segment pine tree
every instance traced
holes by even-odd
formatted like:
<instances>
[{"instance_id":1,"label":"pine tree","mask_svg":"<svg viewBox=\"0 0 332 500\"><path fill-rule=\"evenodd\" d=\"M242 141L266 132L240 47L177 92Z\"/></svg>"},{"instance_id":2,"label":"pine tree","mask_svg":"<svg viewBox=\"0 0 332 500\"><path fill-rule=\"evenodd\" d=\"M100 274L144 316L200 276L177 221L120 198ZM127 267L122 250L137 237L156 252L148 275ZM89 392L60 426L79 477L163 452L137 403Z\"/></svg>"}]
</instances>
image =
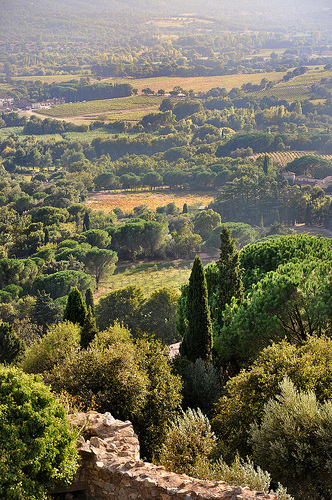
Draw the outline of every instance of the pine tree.
<instances>
[{"instance_id":1,"label":"pine tree","mask_svg":"<svg viewBox=\"0 0 332 500\"><path fill-rule=\"evenodd\" d=\"M93 293L90 287L86 290L85 297L85 303L88 311L90 306L92 314L94 317L95 312L94 311L94 302Z\"/></svg>"},{"instance_id":2,"label":"pine tree","mask_svg":"<svg viewBox=\"0 0 332 500\"><path fill-rule=\"evenodd\" d=\"M88 211L87 213L86 211L84 216L83 223L83 232L86 231L90 230L91 227L90 223L90 219Z\"/></svg>"},{"instance_id":3,"label":"pine tree","mask_svg":"<svg viewBox=\"0 0 332 500\"><path fill-rule=\"evenodd\" d=\"M76 287L72 287L70 291L68 298L66 307L64 313L63 319L70 321L75 324L76 323L83 327L84 322L87 312L81 293Z\"/></svg>"},{"instance_id":4,"label":"pine tree","mask_svg":"<svg viewBox=\"0 0 332 500\"><path fill-rule=\"evenodd\" d=\"M8 323L2 323L0 326L0 363L11 363L20 355L24 352L25 348L25 344L19 338L14 331L13 326Z\"/></svg>"},{"instance_id":5,"label":"pine tree","mask_svg":"<svg viewBox=\"0 0 332 500\"><path fill-rule=\"evenodd\" d=\"M243 291L242 274L243 272L240 266L239 253L236 248L235 239L231 237L231 231L224 225L220 235L220 239L221 243L220 248L220 256L217 262L217 289L216 287L213 303L212 312L214 319L214 330L217 332L222 325L223 311L225 310L226 304L230 304L233 297L239 305L243 300Z\"/></svg>"},{"instance_id":6,"label":"pine tree","mask_svg":"<svg viewBox=\"0 0 332 500\"><path fill-rule=\"evenodd\" d=\"M209 306L208 305L208 297L206 280L201 259L197 256L194 261L189 281L189 285L187 291L187 318L188 324L186 330L180 349L180 354L187 357L190 361L194 361L199 358L210 363L212 356L212 330Z\"/></svg>"},{"instance_id":7,"label":"pine tree","mask_svg":"<svg viewBox=\"0 0 332 500\"><path fill-rule=\"evenodd\" d=\"M92 313L91 306L89 306L87 314L84 320L83 326L81 332L81 342L80 342L82 349L86 349L92 341L98 332L96 325L95 319Z\"/></svg>"}]
</instances>

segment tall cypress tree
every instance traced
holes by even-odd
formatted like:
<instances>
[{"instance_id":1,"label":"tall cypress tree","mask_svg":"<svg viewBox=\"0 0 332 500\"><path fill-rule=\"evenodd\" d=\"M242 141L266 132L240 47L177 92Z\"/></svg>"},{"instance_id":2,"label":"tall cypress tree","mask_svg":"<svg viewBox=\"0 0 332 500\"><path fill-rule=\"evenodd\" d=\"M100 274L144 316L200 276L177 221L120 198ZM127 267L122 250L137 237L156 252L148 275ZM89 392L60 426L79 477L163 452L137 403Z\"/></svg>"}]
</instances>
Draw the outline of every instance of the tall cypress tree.
<instances>
[{"instance_id":1,"label":"tall cypress tree","mask_svg":"<svg viewBox=\"0 0 332 500\"><path fill-rule=\"evenodd\" d=\"M81 293L76 287L72 287L70 291L68 298L66 307L64 313L63 319L70 321L75 324L76 323L83 327L84 322L87 312Z\"/></svg>"},{"instance_id":2,"label":"tall cypress tree","mask_svg":"<svg viewBox=\"0 0 332 500\"><path fill-rule=\"evenodd\" d=\"M81 332L81 339L80 344L82 348L82 349L86 349L92 341L98 332L98 329L97 329L95 320L92 313L91 307L89 306L87 314L85 318Z\"/></svg>"},{"instance_id":3,"label":"tall cypress tree","mask_svg":"<svg viewBox=\"0 0 332 500\"><path fill-rule=\"evenodd\" d=\"M88 311L90 306L92 314L94 317L94 302L93 293L90 287L86 290L85 297L85 301L87 309Z\"/></svg>"},{"instance_id":4,"label":"tall cypress tree","mask_svg":"<svg viewBox=\"0 0 332 500\"><path fill-rule=\"evenodd\" d=\"M194 261L189 281L186 304L187 322L188 322L186 330L180 349L180 354L187 357L189 360L194 361L199 358L209 363L212 358L212 330L209 306L208 305L208 296L206 280L201 259L197 256Z\"/></svg>"},{"instance_id":5,"label":"tall cypress tree","mask_svg":"<svg viewBox=\"0 0 332 500\"><path fill-rule=\"evenodd\" d=\"M224 225L220 235L220 239L221 243L220 248L220 255L219 259L216 263L217 267L216 288L213 303L212 311L214 318L214 330L217 332L222 325L223 321L223 313L227 304L231 303L233 296L239 305L243 300L243 291L242 274L243 272L240 266L239 252L236 250L235 239L231 237L231 231Z\"/></svg>"},{"instance_id":6,"label":"tall cypress tree","mask_svg":"<svg viewBox=\"0 0 332 500\"><path fill-rule=\"evenodd\" d=\"M86 231L90 230L91 227L90 223L90 219L88 211L87 213L86 211L84 216L83 223L83 232Z\"/></svg>"}]
</instances>

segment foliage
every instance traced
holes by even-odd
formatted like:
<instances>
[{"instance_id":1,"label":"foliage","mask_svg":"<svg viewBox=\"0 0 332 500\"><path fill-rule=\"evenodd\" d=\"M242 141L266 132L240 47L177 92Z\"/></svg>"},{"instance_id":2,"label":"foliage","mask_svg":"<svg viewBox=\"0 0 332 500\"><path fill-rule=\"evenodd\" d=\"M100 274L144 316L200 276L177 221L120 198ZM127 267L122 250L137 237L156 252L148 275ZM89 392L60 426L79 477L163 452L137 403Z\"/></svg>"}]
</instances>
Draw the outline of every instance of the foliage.
<instances>
[{"instance_id":1,"label":"foliage","mask_svg":"<svg viewBox=\"0 0 332 500\"><path fill-rule=\"evenodd\" d=\"M61 306L52 299L50 295L45 292L45 290L41 291L37 290L36 302L34 306L32 314L32 318L36 323L37 325L42 327L44 334L46 331L47 327L54 323L56 323L62 319L63 314Z\"/></svg>"},{"instance_id":2,"label":"foliage","mask_svg":"<svg viewBox=\"0 0 332 500\"><path fill-rule=\"evenodd\" d=\"M115 251L100 248L96 247L92 247L91 249L87 251L84 259L85 263L85 267L86 271L94 277L96 281L96 287L98 290L98 286L102 281L106 281L109 276L114 273L116 261L118 260Z\"/></svg>"},{"instance_id":3,"label":"foliage","mask_svg":"<svg viewBox=\"0 0 332 500\"><path fill-rule=\"evenodd\" d=\"M224 225L220 234L220 255L219 259L216 263L216 275L213 281L214 286L213 291L213 297L210 296L211 311L214 319L213 326L215 333L223 326L223 314L227 304L231 304L233 297L236 303L240 304L243 300L242 270L240 267L239 255L235 245L235 241L231 236L231 231Z\"/></svg>"},{"instance_id":4,"label":"foliage","mask_svg":"<svg viewBox=\"0 0 332 500\"><path fill-rule=\"evenodd\" d=\"M187 326L180 348L180 354L187 357L190 361L194 361L199 358L207 362L211 361L212 355L212 330L208 300L206 280L202 263L200 258L196 257L194 261L186 295L186 308Z\"/></svg>"},{"instance_id":5,"label":"foliage","mask_svg":"<svg viewBox=\"0 0 332 500\"><path fill-rule=\"evenodd\" d=\"M296 499L329 498L331 486L331 463L330 459L332 438L331 434L332 412L331 400L320 403L313 392L297 390L292 381L286 377L280 385L280 394L266 403L260 425L256 424L251 427L250 437L253 447L255 460L262 466L268 468L274 479L282 481L294 495Z\"/></svg>"},{"instance_id":6,"label":"foliage","mask_svg":"<svg viewBox=\"0 0 332 500\"><path fill-rule=\"evenodd\" d=\"M19 358L23 354L25 349L25 345L23 341L18 337L14 330L13 326L6 323L0 323L0 363L6 364L10 364Z\"/></svg>"},{"instance_id":7,"label":"foliage","mask_svg":"<svg viewBox=\"0 0 332 500\"><path fill-rule=\"evenodd\" d=\"M157 339L168 345L178 341L178 336L176 330L176 317L177 303L179 296L179 292L172 288L166 286L155 291L150 295L140 309L142 319L139 325L142 331L154 336Z\"/></svg>"},{"instance_id":8,"label":"foliage","mask_svg":"<svg viewBox=\"0 0 332 500\"><path fill-rule=\"evenodd\" d=\"M98 328L102 330L115 323L116 322L120 322L134 332L135 332L137 324L136 318L145 299L143 292L139 287L129 285L126 288L112 292L101 298L96 307L96 320Z\"/></svg>"},{"instance_id":9,"label":"foliage","mask_svg":"<svg viewBox=\"0 0 332 500\"><path fill-rule=\"evenodd\" d=\"M243 457L252 453L251 447L247 445L248 432L251 424L255 421L260 422L263 414L264 403L277 394L279 385L286 374L299 389L314 391L320 403L331 397L331 362L332 344L331 339L324 337L319 338L311 337L299 348L284 341L279 344L274 344L264 349L250 367L246 370L242 370L237 376L230 378L226 385L227 395L220 398L212 424L213 428L219 439L219 452L227 461L234 458L236 451Z\"/></svg>"},{"instance_id":10,"label":"foliage","mask_svg":"<svg viewBox=\"0 0 332 500\"><path fill-rule=\"evenodd\" d=\"M230 485L236 484L237 486L248 487L252 490L268 493L270 485L270 474L259 467L255 467L253 462L247 458L246 460L242 459L238 456L236 456L234 461L229 465L221 458L214 462L204 458L197 461L193 471L192 475L201 479L216 481L223 481ZM293 500L289 496L284 499L286 500ZM281 499L278 495L278 500Z\"/></svg>"},{"instance_id":11,"label":"foliage","mask_svg":"<svg viewBox=\"0 0 332 500\"><path fill-rule=\"evenodd\" d=\"M136 350L139 361L140 367L147 375L149 380L148 391L145 402L143 412L136 416L133 421L135 430L137 431L143 456L148 456L156 459L160 453L161 445L164 441L168 425L170 421L174 417L182 399L181 392L182 385L180 377L173 373L169 362L168 349L164 345L157 341L142 338L136 341Z\"/></svg>"},{"instance_id":12,"label":"foliage","mask_svg":"<svg viewBox=\"0 0 332 500\"><path fill-rule=\"evenodd\" d=\"M65 358L77 352L80 344L80 327L70 322L64 322L49 327L47 332L44 336L28 347L19 366L27 373L41 374L49 372L57 365L62 363Z\"/></svg>"},{"instance_id":13,"label":"foliage","mask_svg":"<svg viewBox=\"0 0 332 500\"><path fill-rule=\"evenodd\" d=\"M182 408L199 408L208 416L212 413L214 405L220 396L220 383L218 371L212 364L205 363L202 359L198 358L194 362L186 363L184 368L181 373L183 381L183 397Z\"/></svg>"},{"instance_id":14,"label":"foliage","mask_svg":"<svg viewBox=\"0 0 332 500\"><path fill-rule=\"evenodd\" d=\"M70 429L64 410L56 400L49 389L36 378L26 375L15 369L10 369L0 366L0 447L1 451L0 470L0 497L8 499L46 500L47 491L59 482L70 482L77 468L78 458L76 448L76 437Z\"/></svg>"},{"instance_id":15,"label":"foliage","mask_svg":"<svg viewBox=\"0 0 332 500\"><path fill-rule=\"evenodd\" d=\"M77 287L81 293L85 293L87 288L94 288L95 281L92 277L81 271L69 270L64 271L60 271L50 275L41 275L35 279L32 285L32 293L37 293L37 290L44 290L54 299L67 295L72 287Z\"/></svg>"},{"instance_id":16,"label":"foliage","mask_svg":"<svg viewBox=\"0 0 332 500\"><path fill-rule=\"evenodd\" d=\"M179 415L170 423L162 448L160 459L160 463L165 466L167 470L181 474L185 473L191 475L198 461L208 457L211 452L216 441L215 436L211 430L210 423L207 417L203 415L200 409L194 410L188 408L187 411Z\"/></svg>"},{"instance_id":17,"label":"foliage","mask_svg":"<svg viewBox=\"0 0 332 500\"><path fill-rule=\"evenodd\" d=\"M88 309L86 316L85 316L83 325L81 331L81 339L80 344L82 349L86 349L91 343L95 337L98 332L96 325L95 319L92 313L91 306L89 306Z\"/></svg>"},{"instance_id":18,"label":"foliage","mask_svg":"<svg viewBox=\"0 0 332 500\"><path fill-rule=\"evenodd\" d=\"M257 283L268 271L276 271L279 265L285 264L291 260L302 260L310 258L311 255L313 259L327 260L331 259L330 255L332 248L330 238L319 238L306 234L304 235L290 235L273 238L247 246L241 250L240 255L241 267L244 267L243 282L246 290L249 290L253 284Z\"/></svg>"},{"instance_id":19,"label":"foliage","mask_svg":"<svg viewBox=\"0 0 332 500\"><path fill-rule=\"evenodd\" d=\"M74 286L70 291L68 296L66 308L65 307L63 321L69 321L75 324L79 324L83 328L85 318L87 314L87 310L81 294L79 290Z\"/></svg>"},{"instance_id":20,"label":"foliage","mask_svg":"<svg viewBox=\"0 0 332 500\"><path fill-rule=\"evenodd\" d=\"M216 348L226 363L233 359L245 363L255 358L259 352L273 341L278 341L285 337L291 342L299 344L303 342L311 335L331 334L331 319L330 310L332 274L329 262L309 259L295 263L291 262L279 267L276 272L270 272L255 286L242 305L230 307L227 312L227 321L215 342Z\"/></svg>"}]
</instances>

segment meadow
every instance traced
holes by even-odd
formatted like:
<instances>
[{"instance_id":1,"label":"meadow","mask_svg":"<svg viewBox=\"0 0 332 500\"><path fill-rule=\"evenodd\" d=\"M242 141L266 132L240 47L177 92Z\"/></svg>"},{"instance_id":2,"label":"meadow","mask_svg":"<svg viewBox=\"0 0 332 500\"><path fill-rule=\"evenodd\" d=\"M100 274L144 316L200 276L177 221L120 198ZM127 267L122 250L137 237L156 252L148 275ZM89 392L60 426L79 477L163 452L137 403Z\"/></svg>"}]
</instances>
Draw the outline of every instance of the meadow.
<instances>
[{"instance_id":1,"label":"meadow","mask_svg":"<svg viewBox=\"0 0 332 500\"><path fill-rule=\"evenodd\" d=\"M186 202L189 210L197 210L201 206L207 206L214 198L215 192L199 192L191 193L184 191L171 191L167 189L155 191L117 191L93 193L84 204L93 210L101 210L105 212L109 212L115 208L121 208L125 214L132 212L133 208L141 205L145 205L151 210L156 211L157 207L164 206L174 202L181 212Z\"/></svg>"},{"instance_id":2,"label":"meadow","mask_svg":"<svg viewBox=\"0 0 332 500\"><path fill-rule=\"evenodd\" d=\"M103 289L102 293L108 292L131 285L139 286L143 291L146 296L148 296L159 288L167 287L171 287L176 289L180 289L181 285L187 283L190 275L192 261L178 260L179 261L165 262L141 263L122 265L117 267L114 274L109 278L107 290Z\"/></svg>"}]
</instances>

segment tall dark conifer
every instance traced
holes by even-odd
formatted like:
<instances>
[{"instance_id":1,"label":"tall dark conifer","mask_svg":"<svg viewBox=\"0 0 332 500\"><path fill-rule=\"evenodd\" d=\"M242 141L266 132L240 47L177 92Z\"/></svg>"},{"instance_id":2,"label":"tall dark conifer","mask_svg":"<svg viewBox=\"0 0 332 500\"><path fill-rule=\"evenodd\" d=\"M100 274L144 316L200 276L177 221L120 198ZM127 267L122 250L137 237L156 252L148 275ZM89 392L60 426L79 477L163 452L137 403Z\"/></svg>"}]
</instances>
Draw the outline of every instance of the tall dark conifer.
<instances>
[{"instance_id":1,"label":"tall dark conifer","mask_svg":"<svg viewBox=\"0 0 332 500\"><path fill-rule=\"evenodd\" d=\"M268 158L266 154L264 158L263 170L266 175L268 172Z\"/></svg>"},{"instance_id":2,"label":"tall dark conifer","mask_svg":"<svg viewBox=\"0 0 332 500\"><path fill-rule=\"evenodd\" d=\"M90 306L92 314L94 317L95 312L94 311L94 302L93 293L90 287L86 290L85 297L85 301L87 309L88 311Z\"/></svg>"},{"instance_id":3,"label":"tall dark conifer","mask_svg":"<svg viewBox=\"0 0 332 500\"><path fill-rule=\"evenodd\" d=\"M90 344L98 332L98 329L97 329L95 320L91 310L91 306L90 308L89 306L87 314L85 318L81 332L81 340L80 344L82 348L82 349L86 349Z\"/></svg>"},{"instance_id":4,"label":"tall dark conifer","mask_svg":"<svg viewBox=\"0 0 332 500\"><path fill-rule=\"evenodd\" d=\"M13 328L13 326L8 323L2 323L0 326L0 363L6 363L10 364L19 356L23 353L25 349L25 345L23 341L17 336Z\"/></svg>"},{"instance_id":5,"label":"tall dark conifer","mask_svg":"<svg viewBox=\"0 0 332 500\"><path fill-rule=\"evenodd\" d=\"M85 213L83 221L83 232L86 231L90 230L91 227L89 214L90 213L86 212Z\"/></svg>"},{"instance_id":6,"label":"tall dark conifer","mask_svg":"<svg viewBox=\"0 0 332 500\"><path fill-rule=\"evenodd\" d=\"M208 297L206 280L201 259L197 256L194 261L189 281L189 285L187 291L186 309L187 317L187 326L180 349L180 354L187 357L189 360L194 361L199 358L209 363L212 358L212 330L209 306L208 305Z\"/></svg>"},{"instance_id":7,"label":"tall dark conifer","mask_svg":"<svg viewBox=\"0 0 332 500\"><path fill-rule=\"evenodd\" d=\"M216 287L212 310L214 318L214 331L217 332L222 325L223 321L223 313L227 304L231 303L233 296L239 305L243 300L243 291L242 274L243 272L240 266L239 252L236 250L235 239L231 237L231 231L224 225L220 235L220 239L221 243L220 248L220 255L219 259L216 263L217 267Z\"/></svg>"},{"instance_id":8,"label":"tall dark conifer","mask_svg":"<svg viewBox=\"0 0 332 500\"><path fill-rule=\"evenodd\" d=\"M83 326L84 322L87 312L81 293L75 286L70 291L68 298L66 307L64 313L63 319L70 321L75 324L80 324L78 325Z\"/></svg>"}]
</instances>

